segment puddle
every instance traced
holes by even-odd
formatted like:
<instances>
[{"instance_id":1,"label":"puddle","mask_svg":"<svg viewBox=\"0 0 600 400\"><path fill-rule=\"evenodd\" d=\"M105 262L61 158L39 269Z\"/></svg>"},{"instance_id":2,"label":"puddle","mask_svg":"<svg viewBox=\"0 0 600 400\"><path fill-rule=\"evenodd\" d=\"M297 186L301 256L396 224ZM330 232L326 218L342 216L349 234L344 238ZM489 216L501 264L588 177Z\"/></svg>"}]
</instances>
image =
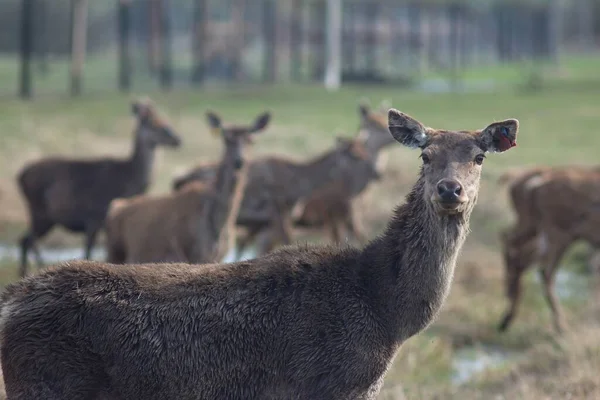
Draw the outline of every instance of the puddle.
<instances>
[{"instance_id":1,"label":"puddle","mask_svg":"<svg viewBox=\"0 0 600 400\"><path fill-rule=\"evenodd\" d=\"M235 254L235 249L230 250L225 256L222 261L224 263L247 260L255 258L257 255L256 248L252 246L250 246L241 256L239 259L236 259Z\"/></svg>"},{"instance_id":2,"label":"puddle","mask_svg":"<svg viewBox=\"0 0 600 400\"><path fill-rule=\"evenodd\" d=\"M557 296L562 300L575 299L585 300L588 296L589 290L589 278L582 274L563 269L561 269L557 272L556 277L555 288ZM541 285L539 274L536 274L535 277L537 284Z\"/></svg>"},{"instance_id":3,"label":"puddle","mask_svg":"<svg viewBox=\"0 0 600 400\"><path fill-rule=\"evenodd\" d=\"M55 248L46 248L39 246L42 259L46 265L50 264L83 258L83 247ZM20 262L20 250L17 246L4 244L0 244L0 261ZM256 248L250 247L244 252L239 260L235 260L235 250L230 250L221 262L230 262L251 259L256 257ZM106 257L105 249L101 246L97 246L92 253L92 260L104 261ZM29 258L30 265L35 265L35 259L30 251Z\"/></svg>"},{"instance_id":4,"label":"puddle","mask_svg":"<svg viewBox=\"0 0 600 400\"><path fill-rule=\"evenodd\" d=\"M455 351L452 363L453 371L451 381L453 385L460 385L467 382L478 374L486 370L500 367L515 360L520 353L508 351L504 349L488 346L482 346L470 347L472 346Z\"/></svg>"},{"instance_id":5,"label":"puddle","mask_svg":"<svg viewBox=\"0 0 600 400\"><path fill-rule=\"evenodd\" d=\"M39 244L38 246L43 260L46 265L66 261L83 258L84 251L83 247L61 248L45 248ZM0 244L0 261L9 261L20 262L20 249L16 246L12 245ZM92 259L97 260L105 260L105 251L101 246L97 246L92 252ZM35 258L30 250L29 257L29 262L33 265L35 265Z\"/></svg>"}]
</instances>

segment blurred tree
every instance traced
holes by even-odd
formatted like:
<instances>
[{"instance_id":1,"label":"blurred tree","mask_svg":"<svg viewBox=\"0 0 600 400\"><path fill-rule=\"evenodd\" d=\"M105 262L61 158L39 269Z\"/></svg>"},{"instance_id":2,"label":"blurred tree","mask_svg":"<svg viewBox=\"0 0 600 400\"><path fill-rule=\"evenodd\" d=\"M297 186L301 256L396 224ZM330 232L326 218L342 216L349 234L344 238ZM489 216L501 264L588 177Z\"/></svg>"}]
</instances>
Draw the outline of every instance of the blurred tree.
<instances>
[{"instance_id":1,"label":"blurred tree","mask_svg":"<svg viewBox=\"0 0 600 400\"><path fill-rule=\"evenodd\" d=\"M327 44L326 70L324 83L327 90L335 90L339 89L341 82L341 68L342 28L342 0L327 0L327 23L326 21L327 32L326 36Z\"/></svg>"},{"instance_id":2,"label":"blurred tree","mask_svg":"<svg viewBox=\"0 0 600 400\"><path fill-rule=\"evenodd\" d=\"M129 44L130 28L130 10L131 0L118 0L117 2L119 53L119 89L122 91L129 91L131 87L131 57Z\"/></svg>"},{"instance_id":3,"label":"blurred tree","mask_svg":"<svg viewBox=\"0 0 600 400\"><path fill-rule=\"evenodd\" d=\"M192 52L193 60L191 81L195 83L200 83L203 81L205 72L205 45L207 34L206 28L207 16L207 7L206 0L194 0L194 4L192 28Z\"/></svg>"},{"instance_id":4,"label":"blurred tree","mask_svg":"<svg viewBox=\"0 0 600 400\"><path fill-rule=\"evenodd\" d=\"M303 0L292 0L291 9L290 42L290 65L291 79L298 82L301 78L302 64L302 46L304 27Z\"/></svg>"},{"instance_id":5,"label":"blurred tree","mask_svg":"<svg viewBox=\"0 0 600 400\"><path fill-rule=\"evenodd\" d=\"M266 82L275 82L277 75L277 53L276 26L276 22L275 20L277 16L276 2L273 0L263 0L262 4L263 8L263 18L262 22L263 28L263 38L265 46L263 71L264 75L263 80Z\"/></svg>"},{"instance_id":6,"label":"blurred tree","mask_svg":"<svg viewBox=\"0 0 600 400\"><path fill-rule=\"evenodd\" d=\"M170 1L168 0L160 0L160 17L161 57L160 82L163 89L170 89L173 84L173 73L172 50L171 12Z\"/></svg>"},{"instance_id":7,"label":"blurred tree","mask_svg":"<svg viewBox=\"0 0 600 400\"><path fill-rule=\"evenodd\" d=\"M160 23L161 13L159 0L148 0L148 24L149 28L148 41L148 59L149 69L152 74L158 73L160 62Z\"/></svg>"},{"instance_id":8,"label":"blurred tree","mask_svg":"<svg viewBox=\"0 0 600 400\"><path fill-rule=\"evenodd\" d=\"M33 49L33 25L35 14L35 0L23 0L22 3L21 13L20 48L21 63L20 80L20 96L27 99L32 97L32 85L31 60Z\"/></svg>"},{"instance_id":9,"label":"blurred tree","mask_svg":"<svg viewBox=\"0 0 600 400\"><path fill-rule=\"evenodd\" d=\"M71 73L70 92L72 96L77 96L81 94L82 86L82 77L86 53L87 37L88 15L88 0L72 0L72 33L71 68Z\"/></svg>"}]
</instances>

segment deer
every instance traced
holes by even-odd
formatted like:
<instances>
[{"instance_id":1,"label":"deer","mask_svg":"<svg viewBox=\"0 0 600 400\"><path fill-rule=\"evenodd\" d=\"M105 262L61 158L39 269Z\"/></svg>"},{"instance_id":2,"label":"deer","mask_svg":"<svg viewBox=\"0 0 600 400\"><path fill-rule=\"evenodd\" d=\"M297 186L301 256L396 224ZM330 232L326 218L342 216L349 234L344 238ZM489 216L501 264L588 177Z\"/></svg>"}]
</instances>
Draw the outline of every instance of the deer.
<instances>
[{"instance_id":1,"label":"deer","mask_svg":"<svg viewBox=\"0 0 600 400\"><path fill-rule=\"evenodd\" d=\"M421 149L422 166L417 179L403 203L394 209L386 229L361 249L352 246L316 245L286 246L254 259L225 264L133 264L115 265L89 260L62 263L7 286L0 296L0 357L8 399L83 399L105 397L126 399L375 399L396 353L404 342L423 331L435 320L449 293L457 261L469 229L469 221L478 197L482 166L487 153L502 153L516 146L519 123L515 118L499 121L472 132L431 129L403 112L389 109L389 130L394 139L408 148Z\"/></svg>"},{"instance_id":2,"label":"deer","mask_svg":"<svg viewBox=\"0 0 600 400\"><path fill-rule=\"evenodd\" d=\"M29 216L29 227L20 240L21 254L20 277L27 275L29 249L33 249L39 269L44 264L36 244L42 238L56 225L62 226L73 233L85 233L84 258L89 259L96 241L97 235L103 227L110 202L116 198L134 196L145 192L150 184L155 151L158 146L176 148L181 145L181 139L161 115L150 99L141 99L132 103L131 110L137 121L133 139L133 149L129 158L119 159L107 157L87 160L56 157L48 157L26 165L17 175L17 182L26 203Z\"/></svg>"},{"instance_id":3,"label":"deer","mask_svg":"<svg viewBox=\"0 0 600 400\"><path fill-rule=\"evenodd\" d=\"M522 277L533 263L538 262L540 275L545 298L552 314L553 326L556 332L560 333L564 331L562 312L554 290L554 284L560 261L566 250L577 240L582 239L588 242L597 250L600 245L600 236L595 232L595 228L600 219L598 208L600 201L600 169L577 166L565 166L563 167L543 167L530 170L517 177L511 186L511 196L518 218L515 227L502 235L506 293L509 300L509 305L498 326L499 332L505 332L514 320L522 297ZM590 258L596 253L592 252Z\"/></svg>"},{"instance_id":4,"label":"deer","mask_svg":"<svg viewBox=\"0 0 600 400\"><path fill-rule=\"evenodd\" d=\"M339 243L344 230L361 244L366 244L366 237L363 231L362 225L356 215L353 205L354 198L362 193L370 183L381 180L381 173L372 162L362 164L366 172L357 172L366 178L355 182L350 179L341 179L328 186L316 191L303 201L299 201L294 208L291 216L295 228L323 228L328 231L332 242Z\"/></svg>"},{"instance_id":5,"label":"deer","mask_svg":"<svg viewBox=\"0 0 600 400\"><path fill-rule=\"evenodd\" d=\"M266 129L271 117L270 113L266 112L258 116L252 125L224 125L219 115L209 110L207 118L211 131L221 136L224 146L223 154L212 185L197 182L186 186L184 190L160 196L141 195L136 198L121 200L115 200L111 206L107 220L107 261L114 264L133 263L172 262L207 263L220 260L231 246L235 231L235 222L239 209L246 180L245 153L247 146L255 135Z\"/></svg>"},{"instance_id":6,"label":"deer","mask_svg":"<svg viewBox=\"0 0 600 400\"><path fill-rule=\"evenodd\" d=\"M304 199L327 188L335 187L339 182L347 181L349 194L353 197L361 192L371 180L379 176L363 143L356 139L343 138L338 136L333 150L328 151L306 162L301 163L285 160L286 164L270 166L271 174L271 181L257 179L267 171L259 172L251 181L253 185L245 193L246 204L255 205L260 197L260 193L269 193L269 202L271 209L270 223L257 219L243 221L248 228L246 234L239 241L237 249L237 258L242 255L247 245L254 241L258 241L257 254L264 254L273 250L278 244L285 245L290 243L294 224L293 215L294 211ZM361 176L361 180L352 181L352 174L357 174ZM269 182L269 189L265 192L264 181ZM295 182L291 186L286 182ZM256 206L251 208L256 211Z\"/></svg>"},{"instance_id":7,"label":"deer","mask_svg":"<svg viewBox=\"0 0 600 400\"><path fill-rule=\"evenodd\" d=\"M299 194L298 186L288 184L295 181L296 177L291 176L289 171L292 165L299 165L293 160L287 160L281 157L268 157L252 161L248 177L249 181L237 222L238 226L246 228L247 234L241 237L237 249L238 259L248 244L260 237L258 254L263 254L273 249L277 243L285 245L291 243L292 228L293 224L290 215L296 202L301 198L305 199L321 187L323 183L331 184L340 180L352 180L351 186L366 188L373 176L372 167L359 168L351 173L343 173L351 170L345 167L348 163L348 156L353 154L344 149L349 146L348 142L337 141L337 147L322 155L329 160L309 169L311 176L305 175L301 178L304 182L303 189ZM378 159L379 152L394 142L389 133L386 122L382 119L381 112L374 112L365 104L359 104L360 121L359 133L353 145L354 150L363 145L367 151L358 150L359 158L351 157L350 165L356 165L356 159L360 163L376 163L378 169L383 170L385 161ZM210 182L214 177L214 163L205 163L176 178L173 182L173 190L179 190L187 184L195 181ZM313 226L324 225L325 216L321 215L318 221L312 217ZM355 227L359 225L354 215L346 215L347 220L353 219ZM316 217L319 210L311 211L311 206L305 211ZM338 157L340 163L332 162L334 156ZM342 202L346 200L338 198L335 202Z\"/></svg>"}]
</instances>

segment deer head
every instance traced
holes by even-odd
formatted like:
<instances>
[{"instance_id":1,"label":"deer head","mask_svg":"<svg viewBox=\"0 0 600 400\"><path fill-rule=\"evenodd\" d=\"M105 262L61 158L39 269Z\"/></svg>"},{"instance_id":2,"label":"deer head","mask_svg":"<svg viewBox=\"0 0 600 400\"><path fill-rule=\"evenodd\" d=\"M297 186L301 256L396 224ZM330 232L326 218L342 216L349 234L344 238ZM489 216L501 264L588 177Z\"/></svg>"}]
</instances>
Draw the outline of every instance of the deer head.
<instances>
[{"instance_id":1,"label":"deer head","mask_svg":"<svg viewBox=\"0 0 600 400\"><path fill-rule=\"evenodd\" d=\"M264 130L270 122L271 114L266 112L258 116L252 125L234 125L224 126L220 118L216 113L209 111L207 114L207 120L213 134L221 136L224 142L226 149L234 158L234 165L236 169L240 169L243 165L244 159L244 150L248 144L252 144L254 135Z\"/></svg>"},{"instance_id":2,"label":"deer head","mask_svg":"<svg viewBox=\"0 0 600 400\"><path fill-rule=\"evenodd\" d=\"M181 144L181 138L176 134L163 117L160 116L153 103L148 99L133 101L132 106L132 114L137 118L138 124L138 131L137 129L138 140L148 144L152 147L161 145L171 147L179 147Z\"/></svg>"},{"instance_id":3,"label":"deer head","mask_svg":"<svg viewBox=\"0 0 600 400\"><path fill-rule=\"evenodd\" d=\"M424 186L424 202L434 208L437 213L445 215L459 214L472 209L476 201L480 181L482 165L487 152L503 152L515 146L519 125L517 119L509 119L491 124L482 130L468 131L447 131L433 129L425 126L413 118L395 109L391 109L388 114L389 129L395 140L408 147L421 149L420 157L423 163L420 174L420 179Z\"/></svg>"},{"instance_id":4,"label":"deer head","mask_svg":"<svg viewBox=\"0 0 600 400\"><path fill-rule=\"evenodd\" d=\"M358 139L364 142L368 150L373 157L377 157L380 150L396 142L394 140L389 134L386 112L378 110L374 111L364 102L359 105L358 109L360 121L359 128Z\"/></svg>"}]
</instances>

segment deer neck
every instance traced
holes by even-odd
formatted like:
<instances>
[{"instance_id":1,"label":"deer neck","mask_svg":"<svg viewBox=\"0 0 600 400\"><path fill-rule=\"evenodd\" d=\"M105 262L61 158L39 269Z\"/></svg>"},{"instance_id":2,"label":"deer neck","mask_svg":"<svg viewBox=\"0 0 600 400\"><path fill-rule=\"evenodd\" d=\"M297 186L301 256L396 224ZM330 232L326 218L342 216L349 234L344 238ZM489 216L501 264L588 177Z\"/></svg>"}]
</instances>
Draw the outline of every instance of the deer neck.
<instances>
[{"instance_id":1,"label":"deer neck","mask_svg":"<svg viewBox=\"0 0 600 400\"><path fill-rule=\"evenodd\" d=\"M395 139L387 131L381 132L378 130L376 130L377 133L371 133L372 131L365 127L360 130L358 135L358 139L362 141L370 157L374 160L376 160L381 150L390 145L396 143Z\"/></svg>"},{"instance_id":2,"label":"deer neck","mask_svg":"<svg viewBox=\"0 0 600 400\"><path fill-rule=\"evenodd\" d=\"M229 146L226 146L222 161L217 168L215 180L213 186L215 195L211 197L204 208L205 217L199 226L198 239L206 235L206 229L210 230L210 237L212 242L217 246L211 250L217 259L221 257L220 252L224 251L232 246L232 242L235 238L233 231L243 196L243 192L247 181L247 163L240 169L235 169L235 150Z\"/></svg>"},{"instance_id":3,"label":"deer neck","mask_svg":"<svg viewBox=\"0 0 600 400\"><path fill-rule=\"evenodd\" d=\"M140 130L145 129L141 126L138 126L135 136L133 150L128 162L130 166L131 177L130 186L130 195L139 194L145 192L150 184L155 156L155 145L146 141L141 138L142 136Z\"/></svg>"},{"instance_id":4,"label":"deer neck","mask_svg":"<svg viewBox=\"0 0 600 400\"><path fill-rule=\"evenodd\" d=\"M405 204L398 206L384 234L372 242L364 249L361 259L361 264L371 292L378 293L378 307L381 312L382 321L390 325L394 342L400 343L427 327L437 315L449 291L458 255L468 233L469 217L475 202L471 202L470 208L462 214L449 216L440 216L429 202L424 199L424 181L421 177L408 195Z\"/></svg>"}]
</instances>

